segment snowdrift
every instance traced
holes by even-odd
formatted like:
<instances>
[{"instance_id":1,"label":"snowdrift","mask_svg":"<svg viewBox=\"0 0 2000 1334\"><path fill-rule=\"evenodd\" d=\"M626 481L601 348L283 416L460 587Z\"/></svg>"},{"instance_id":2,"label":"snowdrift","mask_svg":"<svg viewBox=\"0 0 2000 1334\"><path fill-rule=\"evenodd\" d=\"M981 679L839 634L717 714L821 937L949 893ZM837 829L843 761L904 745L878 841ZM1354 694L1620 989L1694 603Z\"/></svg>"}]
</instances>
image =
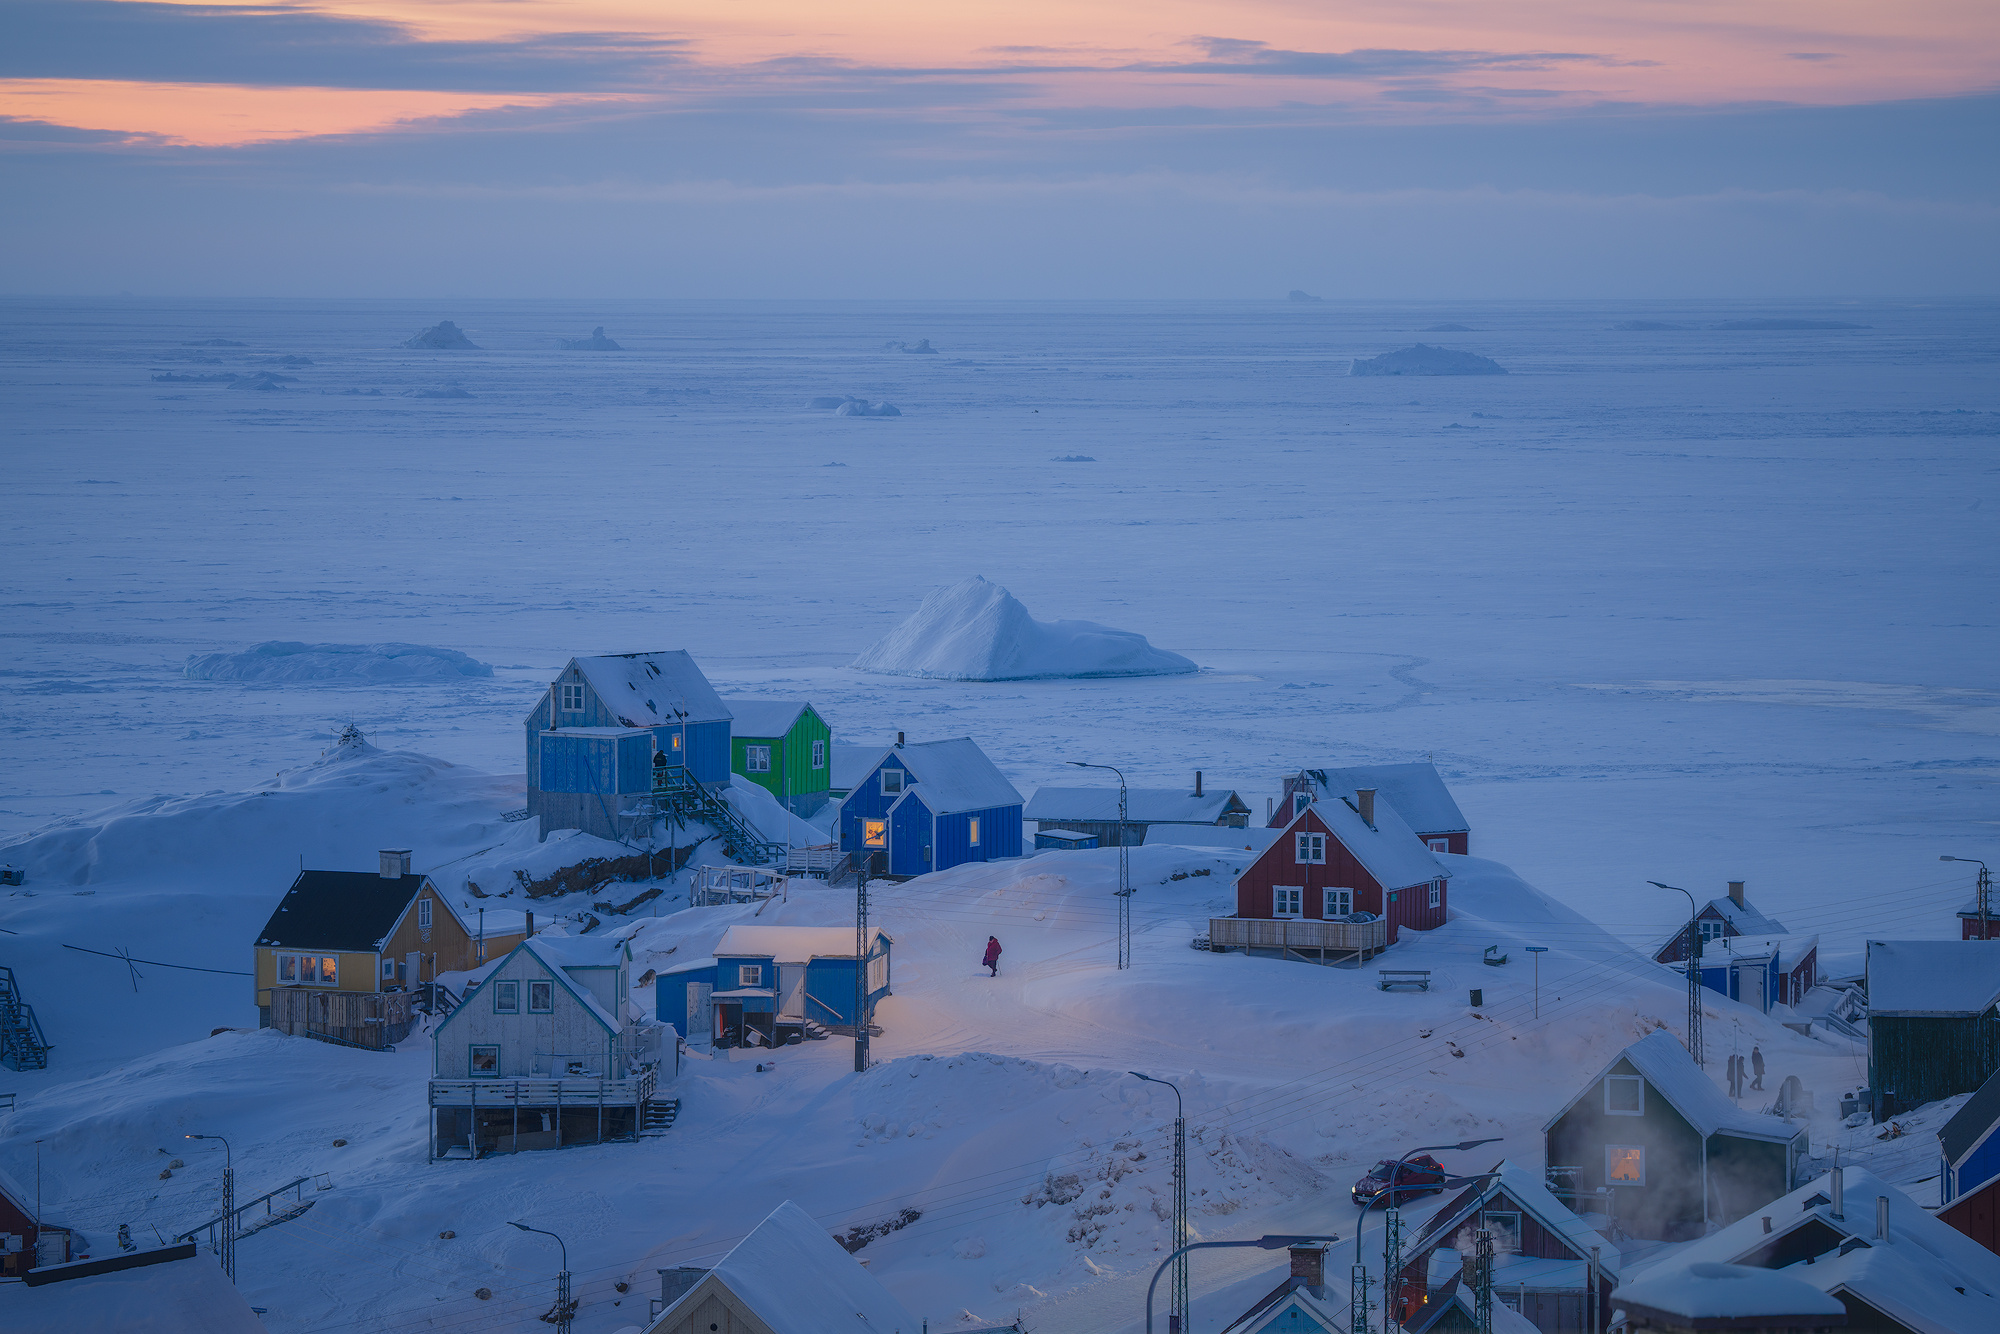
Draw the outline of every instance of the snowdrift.
<instances>
[{"instance_id":1,"label":"snowdrift","mask_svg":"<svg viewBox=\"0 0 2000 1334\"><path fill-rule=\"evenodd\" d=\"M469 677L492 677L494 668L459 651L401 643L358 645L270 641L241 652L190 655L183 670L188 679L268 683L405 684L450 682Z\"/></svg>"},{"instance_id":2,"label":"snowdrift","mask_svg":"<svg viewBox=\"0 0 2000 1334\"><path fill-rule=\"evenodd\" d=\"M956 680L1012 680L1189 674L1200 670L1192 660L1151 646L1144 636L1086 621L1039 622L1006 589L975 576L928 594L915 614L849 664L856 669L876 673Z\"/></svg>"},{"instance_id":3,"label":"snowdrift","mask_svg":"<svg viewBox=\"0 0 2000 1334\"><path fill-rule=\"evenodd\" d=\"M622 346L606 336L603 326L597 326L593 331L590 337L578 339L558 339L558 345L562 350L577 351L623 351Z\"/></svg>"},{"instance_id":4,"label":"snowdrift","mask_svg":"<svg viewBox=\"0 0 2000 1334\"><path fill-rule=\"evenodd\" d=\"M1419 344L1368 359L1354 359L1350 373L1354 376L1426 376L1507 374L1506 370L1492 360L1472 353Z\"/></svg>"},{"instance_id":5,"label":"snowdrift","mask_svg":"<svg viewBox=\"0 0 2000 1334\"><path fill-rule=\"evenodd\" d=\"M454 322L445 320L405 341L401 346L412 349L449 349L478 350L478 345L472 342Z\"/></svg>"}]
</instances>

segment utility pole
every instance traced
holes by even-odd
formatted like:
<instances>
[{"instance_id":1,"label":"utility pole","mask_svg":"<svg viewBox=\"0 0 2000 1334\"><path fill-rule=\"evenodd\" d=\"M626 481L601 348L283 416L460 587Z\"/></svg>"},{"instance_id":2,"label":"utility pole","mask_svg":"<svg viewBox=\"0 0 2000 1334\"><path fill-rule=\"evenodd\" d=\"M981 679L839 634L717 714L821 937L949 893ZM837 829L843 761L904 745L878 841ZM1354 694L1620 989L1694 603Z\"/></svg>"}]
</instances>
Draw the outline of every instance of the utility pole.
<instances>
[{"instance_id":1,"label":"utility pole","mask_svg":"<svg viewBox=\"0 0 2000 1334\"><path fill-rule=\"evenodd\" d=\"M510 1220L510 1225L522 1231L548 1236L558 1241L563 1264L557 1279L557 1297L553 1323L558 1334L571 1334L572 1326L573 1304L571 1297L571 1274L567 1266L566 1245L558 1234Z\"/></svg>"},{"instance_id":2,"label":"utility pole","mask_svg":"<svg viewBox=\"0 0 2000 1334\"><path fill-rule=\"evenodd\" d=\"M1400 1273L1402 1266L1402 1235L1400 1210L1393 1201L1393 1182L1391 1190L1392 1203L1385 1212L1384 1269L1382 1297L1383 1319L1383 1334L1391 1334L1401 1326L1397 1311L1401 1287Z\"/></svg>"},{"instance_id":3,"label":"utility pole","mask_svg":"<svg viewBox=\"0 0 2000 1334\"><path fill-rule=\"evenodd\" d=\"M1188 1334L1189 1299L1186 1249L1188 1245L1188 1185L1185 1143L1185 1124L1181 1092L1173 1082L1130 1070L1135 1077L1147 1082L1164 1084L1175 1092L1177 1109L1174 1128L1173 1176L1174 1180L1173 1230L1175 1251L1174 1268L1170 1297L1169 1334Z\"/></svg>"},{"instance_id":4,"label":"utility pole","mask_svg":"<svg viewBox=\"0 0 2000 1334\"><path fill-rule=\"evenodd\" d=\"M1370 1306L1368 1295L1370 1280L1364 1265L1357 1263L1351 1267L1350 1292L1351 1313L1350 1334L1370 1334L1368 1326L1368 1313Z\"/></svg>"},{"instance_id":5,"label":"utility pole","mask_svg":"<svg viewBox=\"0 0 2000 1334\"><path fill-rule=\"evenodd\" d=\"M869 1026L866 1002L868 961L868 863L872 862L872 853L863 853L867 859L857 877L856 973L854 1002L855 1026L854 1068L856 1073L864 1073L868 1065Z\"/></svg>"},{"instance_id":6,"label":"utility pole","mask_svg":"<svg viewBox=\"0 0 2000 1334\"><path fill-rule=\"evenodd\" d=\"M186 1134L186 1138L194 1140L213 1140L223 1143L225 1150L225 1165L222 1188L222 1210L217 1251L222 1270L233 1284L236 1278L235 1263L236 1221L234 1199L233 1153L226 1139L220 1135Z\"/></svg>"},{"instance_id":7,"label":"utility pole","mask_svg":"<svg viewBox=\"0 0 2000 1334\"><path fill-rule=\"evenodd\" d=\"M1940 861L1964 862L1979 865L1976 883L1976 908L1980 940L1990 939L1989 921L1991 914L1991 900L1992 878L1991 871L1982 860L1948 856L1940 856Z\"/></svg>"},{"instance_id":8,"label":"utility pole","mask_svg":"<svg viewBox=\"0 0 2000 1334\"><path fill-rule=\"evenodd\" d=\"M1534 963L1534 1017L1539 1020L1539 957L1541 953L1547 952L1547 947L1537 946L1526 946L1525 949L1532 955Z\"/></svg>"},{"instance_id":9,"label":"utility pole","mask_svg":"<svg viewBox=\"0 0 2000 1334\"><path fill-rule=\"evenodd\" d=\"M1485 1229L1475 1230L1474 1269L1473 1278L1475 1323L1478 1334L1492 1334L1493 1281L1492 1276L1494 1251L1492 1233Z\"/></svg>"},{"instance_id":10,"label":"utility pole","mask_svg":"<svg viewBox=\"0 0 2000 1334\"><path fill-rule=\"evenodd\" d=\"M1690 899L1690 915L1688 929L1689 942L1687 966L1688 996L1687 1049L1698 1066L1705 1064L1703 1054L1701 987L1701 967L1702 941L1698 920L1698 908L1691 892L1683 888L1656 882L1647 882L1655 887L1683 893Z\"/></svg>"},{"instance_id":11,"label":"utility pole","mask_svg":"<svg viewBox=\"0 0 2000 1334\"><path fill-rule=\"evenodd\" d=\"M1110 765L1070 761L1073 766L1108 770L1119 776L1119 791L1117 920L1118 928L1118 970L1125 970L1131 967L1131 889L1129 871L1128 787L1121 769Z\"/></svg>"}]
</instances>

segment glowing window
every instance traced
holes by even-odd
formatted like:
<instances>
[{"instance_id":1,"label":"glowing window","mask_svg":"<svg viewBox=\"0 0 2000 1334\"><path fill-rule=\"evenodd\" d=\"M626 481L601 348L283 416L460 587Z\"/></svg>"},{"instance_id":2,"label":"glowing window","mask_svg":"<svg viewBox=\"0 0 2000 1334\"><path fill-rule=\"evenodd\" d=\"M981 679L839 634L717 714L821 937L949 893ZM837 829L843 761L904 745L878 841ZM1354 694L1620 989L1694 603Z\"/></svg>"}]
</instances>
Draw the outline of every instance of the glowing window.
<instances>
[{"instance_id":1,"label":"glowing window","mask_svg":"<svg viewBox=\"0 0 2000 1334\"><path fill-rule=\"evenodd\" d=\"M500 1048L496 1045L475 1045L470 1047L470 1058L469 1063L470 1073L476 1077L497 1077L498 1071Z\"/></svg>"},{"instance_id":2,"label":"glowing window","mask_svg":"<svg viewBox=\"0 0 2000 1334\"><path fill-rule=\"evenodd\" d=\"M528 991L528 1008L530 1013L551 1013L553 1009L553 983L548 981L530 981Z\"/></svg>"},{"instance_id":3,"label":"glowing window","mask_svg":"<svg viewBox=\"0 0 2000 1334\"><path fill-rule=\"evenodd\" d=\"M514 1014L519 1012L519 982L515 980L506 980L495 983L494 1006L496 1013Z\"/></svg>"},{"instance_id":4,"label":"glowing window","mask_svg":"<svg viewBox=\"0 0 2000 1334\"><path fill-rule=\"evenodd\" d=\"M771 766L771 748L767 745L746 745L746 771L753 773L769 773Z\"/></svg>"},{"instance_id":5,"label":"glowing window","mask_svg":"<svg viewBox=\"0 0 2000 1334\"><path fill-rule=\"evenodd\" d=\"M580 684L564 684L561 688L561 707L563 711L574 712L583 710L585 706L585 698L584 687Z\"/></svg>"},{"instance_id":6,"label":"glowing window","mask_svg":"<svg viewBox=\"0 0 2000 1334\"><path fill-rule=\"evenodd\" d=\"M886 768L881 771L881 789L885 795L894 795L899 794L903 791L904 783L904 772L899 769Z\"/></svg>"},{"instance_id":7,"label":"glowing window","mask_svg":"<svg viewBox=\"0 0 2000 1334\"><path fill-rule=\"evenodd\" d=\"M1298 917L1302 915L1302 905L1303 887L1280 887L1273 888L1273 914L1277 917Z\"/></svg>"},{"instance_id":8,"label":"glowing window","mask_svg":"<svg viewBox=\"0 0 2000 1334\"><path fill-rule=\"evenodd\" d=\"M1314 833L1301 833L1296 836L1296 861L1300 864L1324 864L1326 860L1325 835Z\"/></svg>"},{"instance_id":9,"label":"glowing window","mask_svg":"<svg viewBox=\"0 0 2000 1334\"><path fill-rule=\"evenodd\" d=\"M1325 888L1324 895L1323 916L1328 919L1334 919L1346 917L1354 911L1353 888Z\"/></svg>"},{"instance_id":10,"label":"glowing window","mask_svg":"<svg viewBox=\"0 0 2000 1334\"><path fill-rule=\"evenodd\" d=\"M1644 1147L1607 1145L1606 1150L1606 1181L1611 1185L1644 1186Z\"/></svg>"},{"instance_id":11,"label":"glowing window","mask_svg":"<svg viewBox=\"0 0 2000 1334\"><path fill-rule=\"evenodd\" d=\"M296 956L288 955L278 955L277 959L278 979L282 982L295 982L297 978L297 961Z\"/></svg>"},{"instance_id":12,"label":"glowing window","mask_svg":"<svg viewBox=\"0 0 2000 1334\"><path fill-rule=\"evenodd\" d=\"M679 752L682 748L682 736L680 732L676 731L672 736L670 749L675 752Z\"/></svg>"},{"instance_id":13,"label":"glowing window","mask_svg":"<svg viewBox=\"0 0 2000 1334\"><path fill-rule=\"evenodd\" d=\"M979 846L981 837L980 828L980 821L978 817L972 817L969 821L969 841L971 846Z\"/></svg>"},{"instance_id":14,"label":"glowing window","mask_svg":"<svg viewBox=\"0 0 2000 1334\"><path fill-rule=\"evenodd\" d=\"M863 820L863 845L870 848L879 848L886 847L886 820Z\"/></svg>"},{"instance_id":15,"label":"glowing window","mask_svg":"<svg viewBox=\"0 0 2000 1334\"><path fill-rule=\"evenodd\" d=\"M1644 1080L1637 1076L1614 1076L1606 1077L1604 1086L1605 1108L1607 1115L1644 1116Z\"/></svg>"},{"instance_id":16,"label":"glowing window","mask_svg":"<svg viewBox=\"0 0 2000 1334\"><path fill-rule=\"evenodd\" d=\"M825 768L826 754L826 744L824 740L816 740L812 743L811 760L811 768L816 770Z\"/></svg>"}]
</instances>

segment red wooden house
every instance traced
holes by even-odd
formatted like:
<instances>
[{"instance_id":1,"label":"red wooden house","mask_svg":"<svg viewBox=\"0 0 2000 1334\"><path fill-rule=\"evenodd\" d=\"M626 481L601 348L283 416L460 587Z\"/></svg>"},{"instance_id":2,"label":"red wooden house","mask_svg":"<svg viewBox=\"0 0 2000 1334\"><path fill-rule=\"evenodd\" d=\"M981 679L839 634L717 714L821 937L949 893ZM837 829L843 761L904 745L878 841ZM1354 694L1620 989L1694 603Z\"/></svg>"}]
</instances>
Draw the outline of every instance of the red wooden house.
<instances>
[{"instance_id":1,"label":"red wooden house","mask_svg":"<svg viewBox=\"0 0 2000 1334\"><path fill-rule=\"evenodd\" d=\"M1469 825L1433 764L1426 762L1306 769L1284 778L1282 798L1266 824L1275 827L1286 823L1311 802L1333 794L1350 794L1368 788L1393 805L1421 843L1435 851L1466 855L1469 850Z\"/></svg>"},{"instance_id":2,"label":"red wooden house","mask_svg":"<svg viewBox=\"0 0 2000 1334\"><path fill-rule=\"evenodd\" d=\"M1431 930L1447 921L1447 871L1393 807L1366 788L1350 794L1330 793L1299 810L1279 838L1236 878L1237 918L1211 920L1211 944L1216 948L1274 946L1287 954L1318 950L1370 952L1396 942L1401 929ZM1301 923L1301 931L1256 929L1257 922ZM1375 914L1379 923L1352 923L1355 914Z\"/></svg>"}]
</instances>

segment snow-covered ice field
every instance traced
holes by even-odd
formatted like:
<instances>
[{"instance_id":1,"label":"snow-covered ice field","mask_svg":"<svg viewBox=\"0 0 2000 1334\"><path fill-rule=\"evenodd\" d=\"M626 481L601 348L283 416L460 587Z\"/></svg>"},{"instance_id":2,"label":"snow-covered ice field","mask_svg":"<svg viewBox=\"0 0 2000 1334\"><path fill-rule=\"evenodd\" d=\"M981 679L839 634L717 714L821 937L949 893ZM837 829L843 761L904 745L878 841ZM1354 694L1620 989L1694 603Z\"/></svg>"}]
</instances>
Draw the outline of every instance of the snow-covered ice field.
<instances>
[{"instance_id":1,"label":"snow-covered ice field","mask_svg":"<svg viewBox=\"0 0 2000 1334\"><path fill-rule=\"evenodd\" d=\"M336 1187L312 1214L243 1243L244 1284L275 1330L535 1328L550 1257L501 1221L530 1210L583 1251L584 1334L638 1324L654 1267L712 1255L789 1194L831 1227L922 1207L926 1217L863 1252L910 1307L947 1329L962 1310L1080 1332L1131 1321L1160 1237L1162 1103L1122 1070L1186 1074L1204 1234L1352 1226L1345 1185L1383 1150L1486 1130L1538 1165L1540 1121L1644 1024L1678 1015L1673 982L1628 951L1665 933L1686 904L1651 878L1718 895L1729 878L1838 965L1867 935L1954 936L1971 881L1937 855L1993 856L2000 689L1994 610L2000 311L1990 304L926 305L35 302L0 302L0 430L7 458L0 838L73 822L0 856L30 866L29 892L0 897L0 948L58 1043L50 1071L0 1077L21 1099L0 1141L0 1171L31 1180L38 1137L51 1209L87 1228L190 1226L214 1193L204 1173L157 1174L187 1128L230 1132L247 1188L329 1170ZM1354 974L1188 951L1191 926L1227 902L1216 854L1143 853L1136 970L1112 971L1107 857L1072 853L911 883L878 907L899 948L876 1072L857 1082L841 1041L783 1052L768 1075L739 1060L690 1063L682 1123L663 1141L424 1167L421 1046L386 1057L209 1029L255 1023L247 979L151 970L133 992L124 964L60 949L63 942L233 970L297 863L367 867L377 846L410 845L427 870L516 835L522 716L567 656L687 647L724 693L808 695L845 740L974 735L1025 793L1088 758L1157 784L1204 774L1262 806L1288 768L1434 755L1470 817L1478 859L1453 892L1460 920L1397 954L1442 973L1432 995L1378 997ZM843 666L941 585L978 573L1011 590L1037 618L1101 621L1201 664L1195 677L984 683L863 675ZM184 679L184 661L268 642L432 645L494 664L494 675L381 686ZM1754 1041L1832 1100L1858 1059L1720 1003L1711 1030ZM1509 376L1349 378L1348 362L1421 341L1491 356ZM1769 316L1848 320L1865 330L1613 332L1633 318L1697 326ZM1540 1022L1522 970L1463 966L1494 942L1547 943ZM648 921L639 948L700 950L732 909ZM1196 1267L1218 1317L1257 1287L1262 1259ZM355 762L313 765L349 720L390 753ZM417 352L396 345L448 317L483 350ZM836 416L808 402L845 394L898 405L900 418ZM268 392L155 375L293 375ZM1009 946L999 986L971 967L991 930ZM556 351L601 323L624 353ZM789 920L839 922L842 904L800 897ZM1488 986L1488 1019L1469 1018L1462 988ZM1214 876L1161 882L1208 859Z\"/></svg>"}]
</instances>

